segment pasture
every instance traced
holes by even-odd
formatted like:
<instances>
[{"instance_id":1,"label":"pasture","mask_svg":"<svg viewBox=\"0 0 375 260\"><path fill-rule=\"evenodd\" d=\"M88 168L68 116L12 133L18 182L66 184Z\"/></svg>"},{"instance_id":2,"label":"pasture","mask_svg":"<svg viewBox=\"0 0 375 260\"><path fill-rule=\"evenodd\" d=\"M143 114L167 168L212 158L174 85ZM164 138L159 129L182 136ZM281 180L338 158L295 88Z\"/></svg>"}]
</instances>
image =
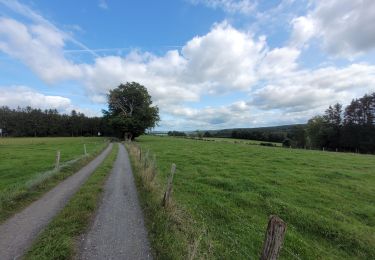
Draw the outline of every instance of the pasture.
<instances>
[{"instance_id":1,"label":"pasture","mask_svg":"<svg viewBox=\"0 0 375 260\"><path fill-rule=\"evenodd\" d=\"M60 180L57 179L47 185L45 181L56 175L60 175L61 179L73 173L81 167L104 147L106 143L104 138L92 137L59 137L57 138L0 138L0 221L16 211L20 207L30 202L39 195L50 188ZM70 165L64 168L61 173L50 171L54 169L57 150L61 152L61 156L60 165ZM88 152L89 156L82 160L84 156L84 143Z\"/></svg>"},{"instance_id":2,"label":"pasture","mask_svg":"<svg viewBox=\"0 0 375 260\"><path fill-rule=\"evenodd\" d=\"M220 259L257 259L260 253L269 215L276 214L288 223L288 227L280 259L375 259L375 156L292 149L286 149L279 147L267 147L228 142L208 142L180 138L143 136L137 140L144 152L148 149L156 158L158 173L155 180L159 194L163 193L172 162L178 166L173 184L173 200L181 212L186 212L191 220L181 222L184 226L178 228L183 237L184 230L195 229L199 230L195 245L198 256ZM182 251L178 236L165 234L161 231L174 224L162 222L152 209L149 203L145 209L149 232L153 246L159 256L182 257L187 253ZM141 195L144 205L148 195L142 191Z\"/></svg>"},{"instance_id":3,"label":"pasture","mask_svg":"<svg viewBox=\"0 0 375 260\"><path fill-rule=\"evenodd\" d=\"M54 168L57 149L61 152L61 163L63 163L77 158L83 155L84 151L83 145L86 144L88 154L89 153L93 153L104 146L103 138L92 137L82 138L78 137L76 138L61 138L0 138L0 192L4 189L16 185L24 183L32 178L37 174Z\"/></svg>"}]
</instances>

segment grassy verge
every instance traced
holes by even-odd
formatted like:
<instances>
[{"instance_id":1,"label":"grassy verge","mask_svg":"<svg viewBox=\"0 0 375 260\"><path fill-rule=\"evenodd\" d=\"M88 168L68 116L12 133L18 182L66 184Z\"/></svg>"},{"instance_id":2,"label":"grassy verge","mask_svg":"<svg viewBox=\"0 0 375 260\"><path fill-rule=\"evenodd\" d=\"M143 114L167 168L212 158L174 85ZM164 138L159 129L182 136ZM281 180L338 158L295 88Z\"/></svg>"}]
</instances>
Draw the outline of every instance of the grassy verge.
<instances>
[{"instance_id":1,"label":"grassy verge","mask_svg":"<svg viewBox=\"0 0 375 260\"><path fill-rule=\"evenodd\" d=\"M375 206L374 202L375 172L375 160L373 155L362 155L247 145L222 142L200 142L193 140L178 138L144 136L139 138L138 142L144 151L148 150L157 156L157 174L154 180L156 192L143 194L146 215L153 240L153 244L161 257L186 258L189 246L194 243L193 235L198 242L197 256L214 259L254 259L259 258L269 215L274 214L279 216L288 223L288 228L280 259L375 259ZM184 209L184 215L178 215L177 222L160 208L160 202L170 170L171 163L175 163L177 167L173 189L173 197L175 204ZM179 234L184 238L179 241L173 241L167 236L175 236L177 240ZM203 231L194 233L195 227ZM204 252L210 252L208 257L203 256ZM184 234L186 229L191 235ZM162 220L163 213L166 220Z\"/></svg>"},{"instance_id":2,"label":"grassy verge","mask_svg":"<svg viewBox=\"0 0 375 260\"><path fill-rule=\"evenodd\" d=\"M21 184L13 185L11 189L7 189L0 191L0 223L37 199L60 182L73 174L90 162L107 147L107 143L102 142L102 144L92 149L92 152L87 156L79 157L80 159L72 161L71 163L64 163L62 167L58 170L52 170L41 173ZM13 168L19 166L13 164ZM18 163L22 166L22 161Z\"/></svg>"},{"instance_id":3,"label":"grassy verge","mask_svg":"<svg viewBox=\"0 0 375 260\"><path fill-rule=\"evenodd\" d=\"M101 194L103 185L109 172L112 168L114 162L118 151L118 146L116 145L108 156L104 161L90 177L80 189L70 200L64 208L52 221L38 238L32 247L26 255L24 259L71 259L75 254L77 237L87 229L91 218L97 207Z\"/></svg>"},{"instance_id":4,"label":"grassy verge","mask_svg":"<svg viewBox=\"0 0 375 260\"><path fill-rule=\"evenodd\" d=\"M170 205L165 209L162 205L162 200L166 186L165 182L154 177L157 175L156 159L148 152L141 151L142 155L140 160L140 148L134 144L126 144L130 157L142 208L144 213L149 238L152 248L154 259L181 259L210 258L211 252L210 250L211 246L209 237L206 232L206 228L200 223L195 222L183 207L176 204L172 197Z\"/></svg>"}]
</instances>

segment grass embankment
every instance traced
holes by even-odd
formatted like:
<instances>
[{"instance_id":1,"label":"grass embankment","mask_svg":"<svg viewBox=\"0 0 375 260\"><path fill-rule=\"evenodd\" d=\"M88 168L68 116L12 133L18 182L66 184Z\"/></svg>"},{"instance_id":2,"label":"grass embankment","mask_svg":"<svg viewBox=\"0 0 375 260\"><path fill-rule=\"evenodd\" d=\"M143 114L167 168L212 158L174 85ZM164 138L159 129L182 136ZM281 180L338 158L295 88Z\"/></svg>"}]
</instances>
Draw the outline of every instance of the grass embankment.
<instances>
[{"instance_id":1,"label":"grass embankment","mask_svg":"<svg viewBox=\"0 0 375 260\"><path fill-rule=\"evenodd\" d=\"M157 166L158 172L152 186L152 192L146 192L147 185L141 184L141 195L152 244L158 258L186 258L192 245L197 245L196 255L206 257L221 259L250 259L259 258L269 215L274 214L278 215L287 222L288 228L281 255L281 259L375 259L375 156L338 153L256 146L218 142L206 142L177 138L143 136L138 141L144 151L148 149L157 157ZM177 169L174 181L173 199L177 210L165 211L159 206L170 169L171 163L176 163Z\"/></svg>"},{"instance_id":2,"label":"grass embankment","mask_svg":"<svg viewBox=\"0 0 375 260\"><path fill-rule=\"evenodd\" d=\"M39 236L25 257L25 259L72 259L77 252L78 247L77 242L78 237L87 230L91 219L98 205L106 178L111 170L118 151L118 145L116 145L104 161L95 171L75 195L70 200L60 213L56 216L43 232Z\"/></svg>"},{"instance_id":3,"label":"grass embankment","mask_svg":"<svg viewBox=\"0 0 375 260\"><path fill-rule=\"evenodd\" d=\"M107 143L104 138L1 138L0 143L0 222L4 221L5 219L33 201L49 190L62 180L76 172L94 158L106 147ZM56 152L58 149L61 153L61 160L59 164L63 166L58 170L54 170ZM88 155L84 156L83 144L86 144Z\"/></svg>"}]
</instances>

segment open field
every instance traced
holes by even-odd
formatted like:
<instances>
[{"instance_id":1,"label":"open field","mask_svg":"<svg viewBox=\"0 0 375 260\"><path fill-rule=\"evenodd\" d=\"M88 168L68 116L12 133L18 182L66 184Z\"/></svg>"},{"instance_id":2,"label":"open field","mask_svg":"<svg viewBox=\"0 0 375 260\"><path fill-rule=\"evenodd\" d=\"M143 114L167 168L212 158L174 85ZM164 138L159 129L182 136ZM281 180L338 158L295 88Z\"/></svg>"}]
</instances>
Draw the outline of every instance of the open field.
<instances>
[{"instance_id":1,"label":"open field","mask_svg":"<svg viewBox=\"0 0 375 260\"><path fill-rule=\"evenodd\" d=\"M104 146L103 138L91 137L79 138L81 137L73 138L67 137L69 138L0 138L0 191L11 186L21 184L29 180L39 173L52 169L55 164L56 151L61 150L61 163L69 161L83 155L83 144L86 144L87 150L88 153L92 153Z\"/></svg>"},{"instance_id":2,"label":"open field","mask_svg":"<svg viewBox=\"0 0 375 260\"><path fill-rule=\"evenodd\" d=\"M326 152L245 145L226 142L205 142L179 138L144 136L138 140L144 152L148 149L156 156L158 171L156 181L159 194L164 190L171 163L177 163L177 169L174 181L173 198L176 205L192 219L179 222L186 226L178 228L181 234L190 228L198 229L201 233L197 239L197 255L222 259L253 259L259 257L269 214L277 214L288 223L288 229L281 255L281 259L375 259L375 156ZM183 257L186 253L179 244L182 239L173 239L173 234L166 234L161 231L169 228L174 222L164 223L160 217L166 212L162 212L158 216L152 208L161 207L149 204L145 210L151 241L158 256ZM146 199L150 196L141 192L141 198Z\"/></svg>"},{"instance_id":3,"label":"open field","mask_svg":"<svg viewBox=\"0 0 375 260\"><path fill-rule=\"evenodd\" d=\"M0 138L0 222L8 217L24 206L31 202L46 191L50 189L60 181L75 172L87 163L107 145L104 138L88 137L86 138ZM56 151L61 151L61 159L60 163L65 166L58 171L54 170ZM88 156L83 156L84 151L83 144L86 144Z\"/></svg>"}]
</instances>

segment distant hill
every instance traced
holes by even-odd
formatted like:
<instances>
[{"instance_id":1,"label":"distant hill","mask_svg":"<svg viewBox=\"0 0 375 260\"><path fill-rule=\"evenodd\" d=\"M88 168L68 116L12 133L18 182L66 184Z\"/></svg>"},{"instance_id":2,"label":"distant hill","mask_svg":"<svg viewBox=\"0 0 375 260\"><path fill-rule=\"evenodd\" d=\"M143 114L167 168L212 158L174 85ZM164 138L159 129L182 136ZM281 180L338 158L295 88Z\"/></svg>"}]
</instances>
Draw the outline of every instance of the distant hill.
<instances>
[{"instance_id":1,"label":"distant hill","mask_svg":"<svg viewBox=\"0 0 375 260\"><path fill-rule=\"evenodd\" d=\"M297 127L306 127L306 124L294 124L292 125L287 125L266 127L248 128L233 128L229 129L207 130L199 130L199 134L200 133L206 137L232 138L255 140L271 142L282 142L286 138L291 135L293 129ZM185 133L188 135L196 135L198 131L182 131L179 133Z\"/></svg>"}]
</instances>

